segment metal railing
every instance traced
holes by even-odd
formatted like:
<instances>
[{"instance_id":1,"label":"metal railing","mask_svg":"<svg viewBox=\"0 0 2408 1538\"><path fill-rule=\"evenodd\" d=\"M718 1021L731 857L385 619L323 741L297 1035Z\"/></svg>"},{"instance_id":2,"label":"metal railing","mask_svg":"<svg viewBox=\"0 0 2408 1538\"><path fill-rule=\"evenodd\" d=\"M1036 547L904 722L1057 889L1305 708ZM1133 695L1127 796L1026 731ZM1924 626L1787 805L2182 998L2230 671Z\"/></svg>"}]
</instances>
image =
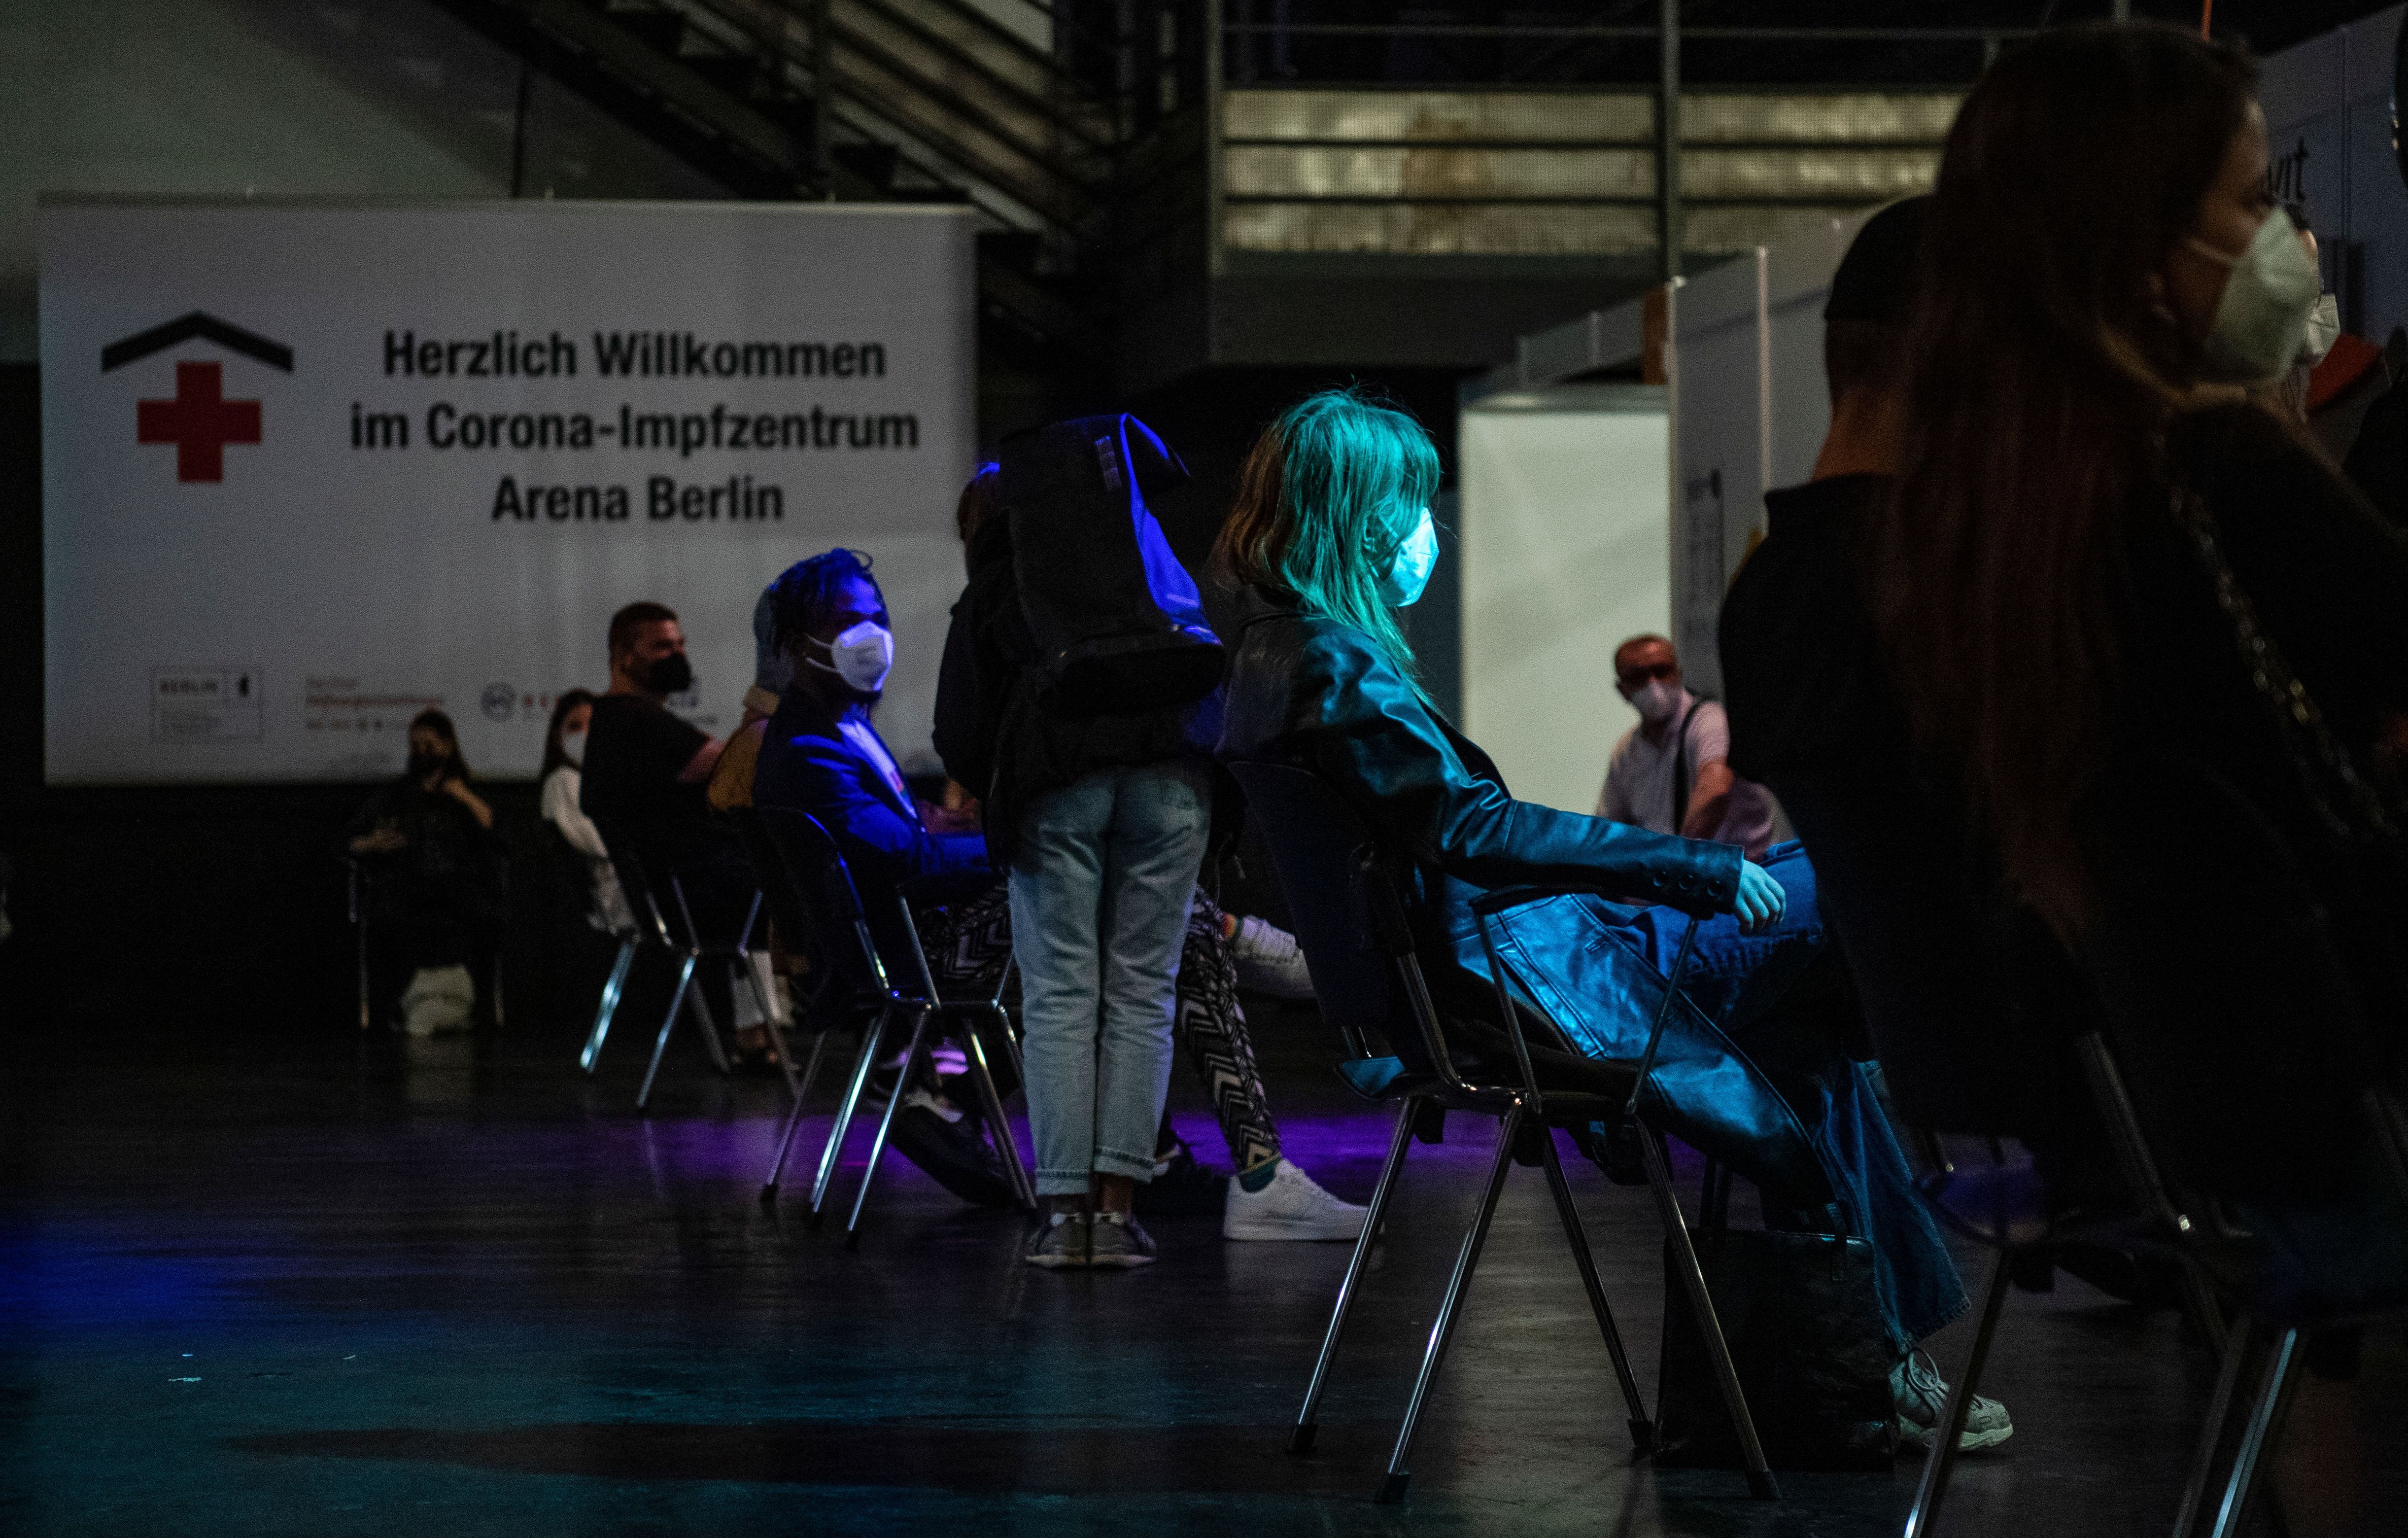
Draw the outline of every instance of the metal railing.
<instances>
[{"instance_id":1,"label":"metal railing","mask_svg":"<svg viewBox=\"0 0 2408 1538\"><path fill-rule=\"evenodd\" d=\"M1917 133L1842 135L1822 144L1794 132L1736 138L1717 123L1684 122L1701 108L1725 118L1740 89L1702 92L1684 79L1684 49L1704 43L1952 51L1957 59L1932 82L1960 88L2031 27L1684 26L1677 0L1654 0L1654 24L1315 21L1292 0L1222 0L1220 67L1230 89L1214 195L1227 203L1214 222L1240 244L1268 249L1466 249L1465 240L1515 252L1574 255L1654 250L1661 277L1680 276L1685 252L1754 242L1765 209L1860 207L1927 188L1956 93L1836 88L1788 93L1782 100L1898 98L1910 117L1939 120ZM1469 126L1446 146L1437 132L1248 133L1248 93L1492 104L1530 93L1537 114L1557 122L1502 135ZM1344 57L1312 56L1314 42L1349 45ZM1580 130L1586 118L1612 119L1611 126ZM1609 45L1595 55L1576 55L1584 45ZM1376 79L1360 79L1377 52ZM1475 208L1488 229L1471 231Z\"/></svg>"}]
</instances>

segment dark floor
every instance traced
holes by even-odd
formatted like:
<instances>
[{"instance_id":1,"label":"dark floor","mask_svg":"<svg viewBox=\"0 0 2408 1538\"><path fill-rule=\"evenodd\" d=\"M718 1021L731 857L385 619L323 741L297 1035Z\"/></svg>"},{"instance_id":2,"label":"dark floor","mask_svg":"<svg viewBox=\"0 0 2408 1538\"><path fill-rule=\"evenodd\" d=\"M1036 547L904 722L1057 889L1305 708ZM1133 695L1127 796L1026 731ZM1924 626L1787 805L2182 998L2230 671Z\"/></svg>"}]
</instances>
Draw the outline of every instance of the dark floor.
<instances>
[{"instance_id":1,"label":"dark floor","mask_svg":"<svg viewBox=\"0 0 2408 1538\"><path fill-rule=\"evenodd\" d=\"M1656 1473L1631 1462L1611 1377L1536 1171L1517 1170L1417 1452L1410 1503L1383 1509L1368 1501L1485 1151L1474 1127L1415 1155L1329 1398L1318 1455L1292 1459L1281 1447L1346 1255L1342 1245L1225 1244L1206 1219L1157 1224L1163 1262L1139 1274L1044 1274L1014 1263L1018 1220L962 1207L905 1163L884 1177L860 1254L755 1201L783 1094L775 1084L728 1084L674 1053L651 1120L629 1111L642 1044L623 1031L595 1082L575 1074L567 1029L366 1050L337 1030L308 1045L47 1034L18 1012L0 1108L0 1531L12 1534L384 1534L1037 1532L1868 1534L1896 1531L1918 1463L1882 1476L1787 1475L1783 1504L1750 1503L1734 1475ZM2067 1279L2053 1295L2014 1298L1986 1384L2016 1415L2014 1443L1963 1466L1950 1509L1952 1534L2125 1534L2166 1529L2210 1372L2167 1315L2142 1316ZM1293 1157L1342 1194L1366 1196L1386 1128L1330 1088L1317 1027L1305 1015L1257 1023ZM1657 1235L1644 1194L1572 1167L1610 1290L1651 1388L1661 1295ZM2370 1385L2397 1404L2408 1354L2391 1339L2370 1346ZM2408 1492L2397 1411L2376 1424L2393 1511ZM1188 1100L1182 1125L1211 1147L1211 1121ZM1934 1343L1944 1367L1962 1356L1963 1326Z\"/></svg>"}]
</instances>

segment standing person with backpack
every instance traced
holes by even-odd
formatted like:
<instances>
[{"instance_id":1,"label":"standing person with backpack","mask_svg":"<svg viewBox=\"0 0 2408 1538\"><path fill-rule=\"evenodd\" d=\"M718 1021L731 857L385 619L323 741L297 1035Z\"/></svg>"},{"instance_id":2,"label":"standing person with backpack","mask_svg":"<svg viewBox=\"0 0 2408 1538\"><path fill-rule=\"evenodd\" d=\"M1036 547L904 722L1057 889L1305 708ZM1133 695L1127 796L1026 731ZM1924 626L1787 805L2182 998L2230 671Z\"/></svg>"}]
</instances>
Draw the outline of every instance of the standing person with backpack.
<instances>
[{"instance_id":1,"label":"standing person with backpack","mask_svg":"<svg viewBox=\"0 0 2408 1538\"><path fill-rule=\"evenodd\" d=\"M1213 826L1222 646L1204 622L1196 582L1171 553L1147 500L1186 477L1184 466L1144 424L1124 414L1060 423L1006 442L994 489L1000 516L987 516L967 553L971 579L955 612L939 689L938 747L953 778L981 794L990 855L1008 871L1014 954L1023 978L1025 1088L1037 1154L1036 1188L1045 1206L1025 1258L1039 1267L1137 1267L1154 1260L1154 1244L1131 1215L1136 1184L1150 1180L1171 1060L1176 984L1192 895Z\"/></svg>"}]
</instances>

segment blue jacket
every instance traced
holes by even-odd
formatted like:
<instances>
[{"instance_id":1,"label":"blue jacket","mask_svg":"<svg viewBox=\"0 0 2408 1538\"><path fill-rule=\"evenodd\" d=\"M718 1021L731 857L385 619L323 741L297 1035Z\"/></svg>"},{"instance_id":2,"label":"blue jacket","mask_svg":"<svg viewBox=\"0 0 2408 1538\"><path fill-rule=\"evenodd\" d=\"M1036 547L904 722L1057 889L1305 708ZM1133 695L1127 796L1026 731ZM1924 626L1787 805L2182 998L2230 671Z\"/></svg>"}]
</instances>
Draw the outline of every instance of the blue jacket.
<instances>
[{"instance_id":1,"label":"blue jacket","mask_svg":"<svg viewBox=\"0 0 2408 1538\"><path fill-rule=\"evenodd\" d=\"M878 767L841 734L833 717L798 689L788 689L767 723L754 774L754 803L808 812L824 825L840 848L882 947L894 937L888 920L896 888L915 878L959 874L966 885L978 886L989 870L984 841L981 834L933 834L921 822L916 806L897 794Z\"/></svg>"}]
</instances>

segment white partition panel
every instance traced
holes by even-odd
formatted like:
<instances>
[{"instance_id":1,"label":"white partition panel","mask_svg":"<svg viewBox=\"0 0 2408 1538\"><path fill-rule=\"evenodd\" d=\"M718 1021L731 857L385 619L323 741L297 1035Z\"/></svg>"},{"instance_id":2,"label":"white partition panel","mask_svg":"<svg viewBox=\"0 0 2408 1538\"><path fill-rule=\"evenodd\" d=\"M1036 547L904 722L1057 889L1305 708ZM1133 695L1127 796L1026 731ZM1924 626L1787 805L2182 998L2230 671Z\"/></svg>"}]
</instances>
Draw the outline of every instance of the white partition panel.
<instances>
[{"instance_id":1,"label":"white partition panel","mask_svg":"<svg viewBox=\"0 0 2408 1538\"><path fill-rule=\"evenodd\" d=\"M1595 806L1611 744L1637 719L1612 688L1612 650L1630 634L1668 631L1670 620L1666 402L1662 389L1639 386L1576 386L1490 396L1467 407L1460 419L1464 729L1493 755L1518 798L1582 812Z\"/></svg>"}]
</instances>

